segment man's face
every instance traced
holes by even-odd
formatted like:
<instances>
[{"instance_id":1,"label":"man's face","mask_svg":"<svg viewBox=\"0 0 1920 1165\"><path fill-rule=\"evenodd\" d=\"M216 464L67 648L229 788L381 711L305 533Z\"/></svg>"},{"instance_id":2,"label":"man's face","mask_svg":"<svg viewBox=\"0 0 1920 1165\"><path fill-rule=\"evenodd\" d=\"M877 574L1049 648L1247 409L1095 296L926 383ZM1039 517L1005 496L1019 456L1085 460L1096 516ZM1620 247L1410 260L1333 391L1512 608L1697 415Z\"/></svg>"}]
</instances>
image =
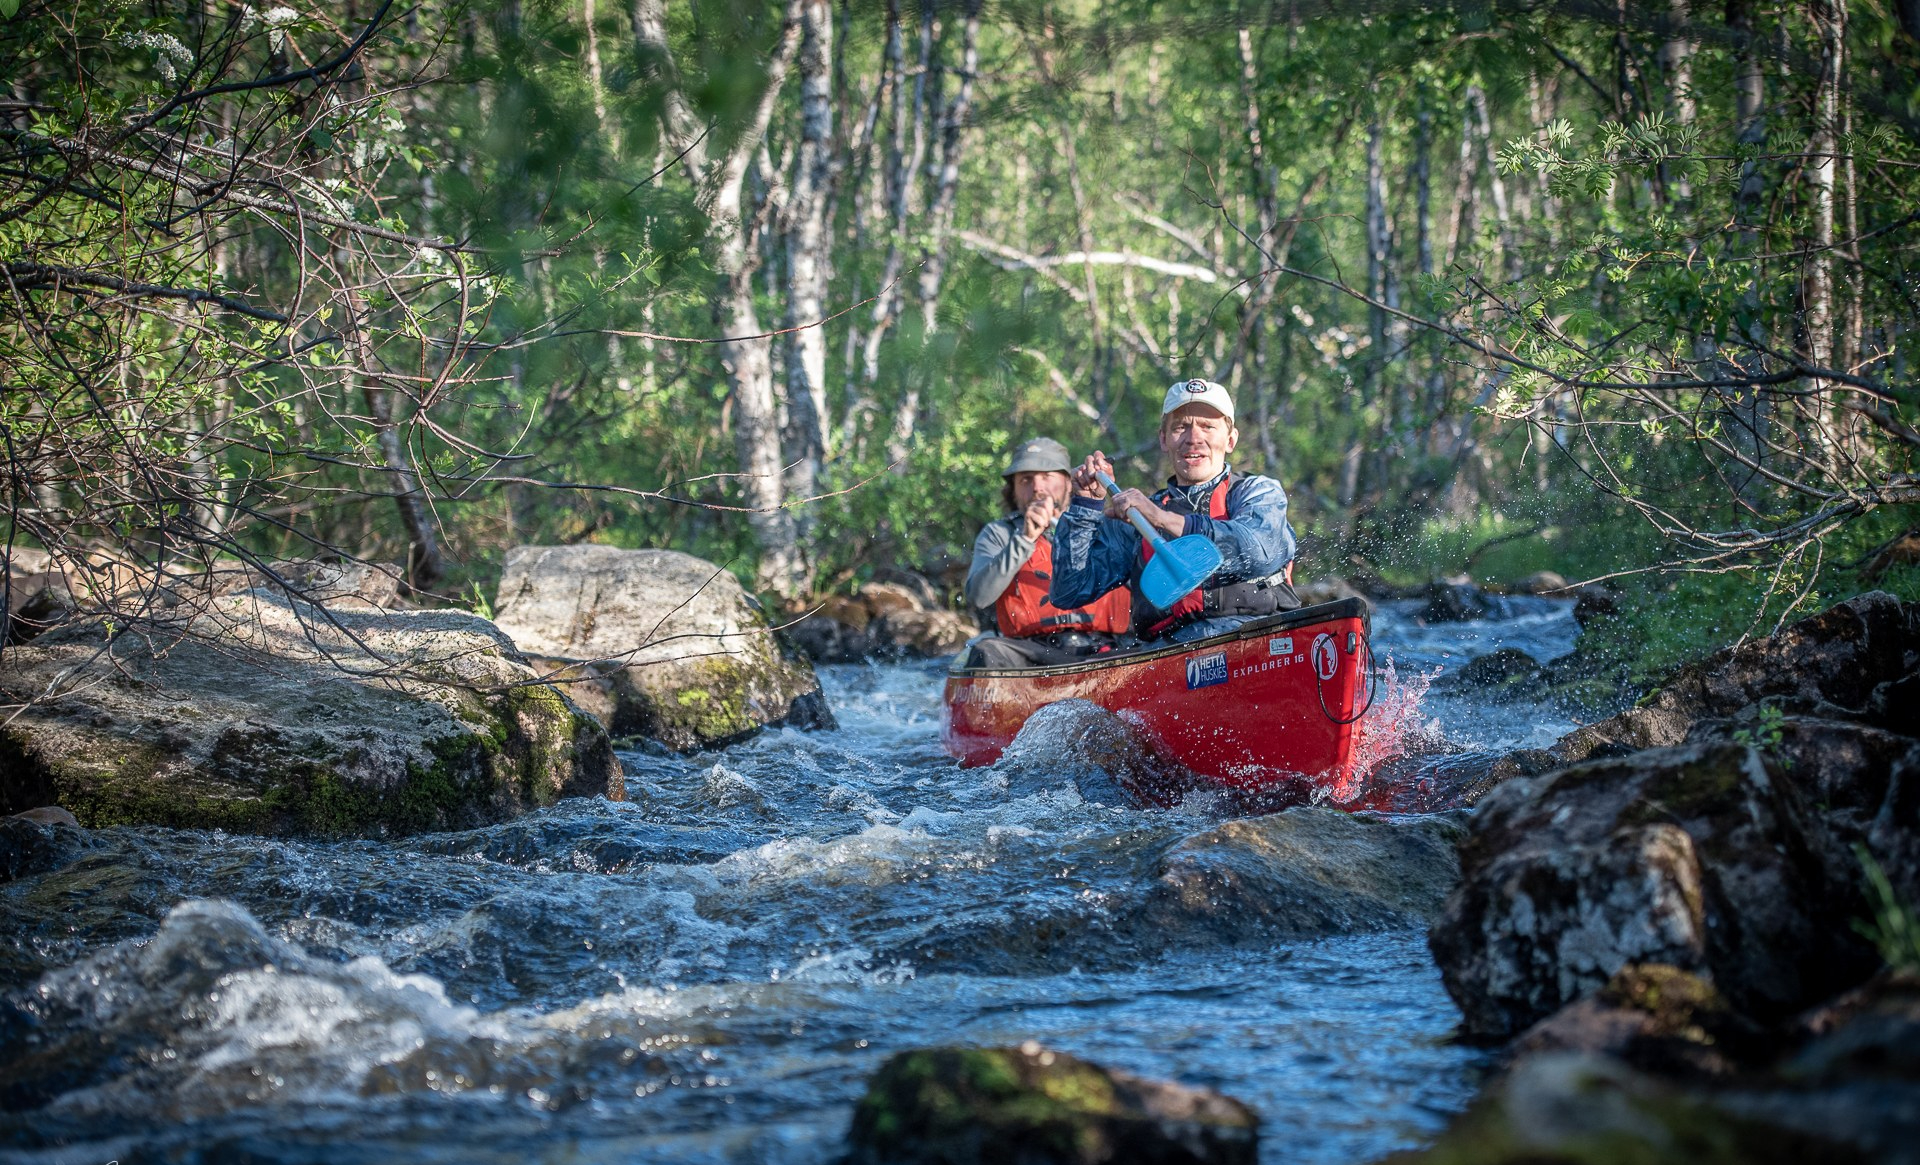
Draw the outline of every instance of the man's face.
<instances>
[{"instance_id":1,"label":"man's face","mask_svg":"<svg viewBox=\"0 0 1920 1165\"><path fill-rule=\"evenodd\" d=\"M1024 471L1012 475L1013 491L1017 510L1023 511L1038 497L1047 497L1052 499L1060 509L1066 509L1070 496L1072 479L1067 473L1058 471Z\"/></svg>"},{"instance_id":2,"label":"man's face","mask_svg":"<svg viewBox=\"0 0 1920 1165\"><path fill-rule=\"evenodd\" d=\"M1160 449L1172 461L1176 479L1187 486L1211 480L1222 470L1227 456L1237 445L1237 430L1231 421L1209 405L1189 403L1163 418L1160 433Z\"/></svg>"}]
</instances>

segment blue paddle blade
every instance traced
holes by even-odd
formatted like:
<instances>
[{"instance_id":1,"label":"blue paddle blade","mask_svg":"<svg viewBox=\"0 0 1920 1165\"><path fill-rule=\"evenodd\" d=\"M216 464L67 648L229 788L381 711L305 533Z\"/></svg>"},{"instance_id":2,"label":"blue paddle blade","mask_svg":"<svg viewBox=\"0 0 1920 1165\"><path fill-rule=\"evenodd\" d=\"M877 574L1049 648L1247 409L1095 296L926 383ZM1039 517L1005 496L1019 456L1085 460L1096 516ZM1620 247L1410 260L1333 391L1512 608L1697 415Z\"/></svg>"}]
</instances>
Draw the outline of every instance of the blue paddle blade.
<instances>
[{"instance_id":1,"label":"blue paddle blade","mask_svg":"<svg viewBox=\"0 0 1920 1165\"><path fill-rule=\"evenodd\" d=\"M1160 543L1141 575L1141 589L1148 601L1159 610L1166 611L1201 584L1221 565L1222 560L1216 545L1203 535L1196 534Z\"/></svg>"}]
</instances>

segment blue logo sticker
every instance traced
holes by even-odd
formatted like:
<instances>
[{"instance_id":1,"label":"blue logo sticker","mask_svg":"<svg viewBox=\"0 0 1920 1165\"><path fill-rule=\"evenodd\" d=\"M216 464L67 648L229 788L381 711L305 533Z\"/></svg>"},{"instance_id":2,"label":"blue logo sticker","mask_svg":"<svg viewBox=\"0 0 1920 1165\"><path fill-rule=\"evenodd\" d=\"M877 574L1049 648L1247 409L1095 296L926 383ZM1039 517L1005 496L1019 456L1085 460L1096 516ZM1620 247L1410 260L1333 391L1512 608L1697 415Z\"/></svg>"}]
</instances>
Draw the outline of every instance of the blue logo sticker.
<instances>
[{"instance_id":1,"label":"blue logo sticker","mask_svg":"<svg viewBox=\"0 0 1920 1165\"><path fill-rule=\"evenodd\" d=\"M1226 653L1221 651L1189 658L1186 662L1188 690L1192 690L1228 682L1229 676Z\"/></svg>"}]
</instances>

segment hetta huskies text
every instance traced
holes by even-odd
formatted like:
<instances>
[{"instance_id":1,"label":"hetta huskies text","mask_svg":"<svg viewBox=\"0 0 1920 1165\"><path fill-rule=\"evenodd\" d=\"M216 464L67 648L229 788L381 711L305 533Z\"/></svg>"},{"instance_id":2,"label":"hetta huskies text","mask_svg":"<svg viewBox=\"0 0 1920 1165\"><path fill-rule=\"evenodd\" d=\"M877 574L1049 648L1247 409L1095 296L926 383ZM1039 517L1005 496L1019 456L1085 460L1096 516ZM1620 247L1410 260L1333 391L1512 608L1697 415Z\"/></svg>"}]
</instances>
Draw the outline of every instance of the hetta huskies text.
<instances>
[{"instance_id":1,"label":"hetta huskies text","mask_svg":"<svg viewBox=\"0 0 1920 1165\"><path fill-rule=\"evenodd\" d=\"M1187 688L1191 690L1228 682L1229 672L1225 651L1219 651L1189 658L1186 662Z\"/></svg>"}]
</instances>

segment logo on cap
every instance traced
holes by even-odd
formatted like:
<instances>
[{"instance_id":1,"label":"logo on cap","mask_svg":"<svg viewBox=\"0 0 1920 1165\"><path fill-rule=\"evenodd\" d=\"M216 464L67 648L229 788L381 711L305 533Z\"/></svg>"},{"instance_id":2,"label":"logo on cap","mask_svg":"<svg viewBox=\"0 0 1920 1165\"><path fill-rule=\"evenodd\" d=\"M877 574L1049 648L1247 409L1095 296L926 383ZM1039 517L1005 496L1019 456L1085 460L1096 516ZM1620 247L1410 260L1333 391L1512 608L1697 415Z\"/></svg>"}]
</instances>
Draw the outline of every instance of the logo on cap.
<instances>
[{"instance_id":1,"label":"logo on cap","mask_svg":"<svg viewBox=\"0 0 1920 1165\"><path fill-rule=\"evenodd\" d=\"M1196 378L1189 380L1186 384L1186 391L1191 394L1201 394L1206 392L1208 387L1206 381L1202 379Z\"/></svg>"}]
</instances>

